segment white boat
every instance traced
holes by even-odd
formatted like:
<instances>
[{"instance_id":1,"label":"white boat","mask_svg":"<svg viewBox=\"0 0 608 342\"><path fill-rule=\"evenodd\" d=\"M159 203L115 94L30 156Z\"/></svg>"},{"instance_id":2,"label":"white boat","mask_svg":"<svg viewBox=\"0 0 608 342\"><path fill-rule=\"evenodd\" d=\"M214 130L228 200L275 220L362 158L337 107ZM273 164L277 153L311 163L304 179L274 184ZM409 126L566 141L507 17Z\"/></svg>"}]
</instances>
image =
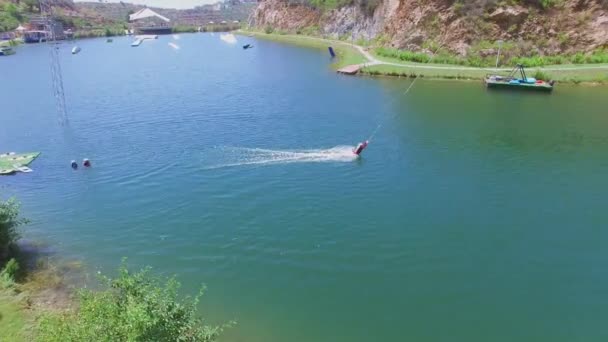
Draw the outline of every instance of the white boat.
<instances>
[{"instance_id":1,"label":"white boat","mask_svg":"<svg viewBox=\"0 0 608 342\"><path fill-rule=\"evenodd\" d=\"M1 46L0 49L0 56L6 56L14 54L16 52L9 46Z\"/></svg>"},{"instance_id":2,"label":"white boat","mask_svg":"<svg viewBox=\"0 0 608 342\"><path fill-rule=\"evenodd\" d=\"M74 48L73 46L72 53L73 54L78 54L81 50L81 48L77 46L75 46Z\"/></svg>"},{"instance_id":3,"label":"white boat","mask_svg":"<svg viewBox=\"0 0 608 342\"><path fill-rule=\"evenodd\" d=\"M133 47L138 47L143 41L143 39L138 39L134 41L133 41L131 45Z\"/></svg>"}]
</instances>

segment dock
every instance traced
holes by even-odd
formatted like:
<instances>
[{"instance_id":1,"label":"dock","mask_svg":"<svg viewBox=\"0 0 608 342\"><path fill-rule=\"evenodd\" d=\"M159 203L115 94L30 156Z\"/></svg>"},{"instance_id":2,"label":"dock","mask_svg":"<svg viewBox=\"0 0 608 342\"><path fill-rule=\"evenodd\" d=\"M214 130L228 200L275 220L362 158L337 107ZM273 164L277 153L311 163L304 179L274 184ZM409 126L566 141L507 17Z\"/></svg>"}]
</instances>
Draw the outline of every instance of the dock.
<instances>
[{"instance_id":1,"label":"dock","mask_svg":"<svg viewBox=\"0 0 608 342\"><path fill-rule=\"evenodd\" d=\"M17 154L12 152L10 153L6 153L0 154L0 175L11 175L17 172L32 172L27 166L33 162L40 154L39 152L35 152L29 153Z\"/></svg>"},{"instance_id":2,"label":"dock","mask_svg":"<svg viewBox=\"0 0 608 342\"><path fill-rule=\"evenodd\" d=\"M358 73L360 69L365 65L362 64L358 64L356 65L352 65L346 66L342 68L337 70L338 73L349 75L354 75Z\"/></svg>"},{"instance_id":3,"label":"dock","mask_svg":"<svg viewBox=\"0 0 608 342\"><path fill-rule=\"evenodd\" d=\"M139 35L135 37L136 39L136 40L132 42L131 46L133 47L137 47L146 40L151 40L158 39L158 35Z\"/></svg>"}]
</instances>

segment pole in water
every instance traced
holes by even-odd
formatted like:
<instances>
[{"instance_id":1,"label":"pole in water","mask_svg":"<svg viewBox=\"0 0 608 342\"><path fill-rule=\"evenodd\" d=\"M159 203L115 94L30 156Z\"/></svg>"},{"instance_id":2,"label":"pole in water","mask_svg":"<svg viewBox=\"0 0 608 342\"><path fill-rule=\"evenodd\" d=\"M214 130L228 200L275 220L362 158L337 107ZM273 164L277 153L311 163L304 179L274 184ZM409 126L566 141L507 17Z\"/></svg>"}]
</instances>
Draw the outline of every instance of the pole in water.
<instances>
[{"instance_id":1,"label":"pole in water","mask_svg":"<svg viewBox=\"0 0 608 342\"><path fill-rule=\"evenodd\" d=\"M364 149L368 146L369 142L367 139L366 141L359 143L353 151L354 154L358 156L361 154Z\"/></svg>"}]
</instances>

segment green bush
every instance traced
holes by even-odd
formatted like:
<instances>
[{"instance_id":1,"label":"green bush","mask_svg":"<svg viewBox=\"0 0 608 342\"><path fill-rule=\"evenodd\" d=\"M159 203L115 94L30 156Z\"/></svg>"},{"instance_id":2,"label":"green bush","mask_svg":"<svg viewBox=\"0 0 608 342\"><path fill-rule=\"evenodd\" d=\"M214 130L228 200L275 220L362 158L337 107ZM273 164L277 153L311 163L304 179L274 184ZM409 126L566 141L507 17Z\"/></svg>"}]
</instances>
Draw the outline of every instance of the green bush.
<instances>
[{"instance_id":1,"label":"green bush","mask_svg":"<svg viewBox=\"0 0 608 342\"><path fill-rule=\"evenodd\" d=\"M175 33L194 33L198 31L198 27L197 27L190 25L177 25L172 28L172 32Z\"/></svg>"},{"instance_id":2,"label":"green bush","mask_svg":"<svg viewBox=\"0 0 608 342\"><path fill-rule=\"evenodd\" d=\"M585 58L585 62L588 63L608 63L608 50L604 49L601 49L594 52L590 55Z\"/></svg>"},{"instance_id":3,"label":"green bush","mask_svg":"<svg viewBox=\"0 0 608 342\"><path fill-rule=\"evenodd\" d=\"M424 53L415 52L404 50L400 50L380 47L376 49L376 53L381 56L392 58L396 58L405 61L409 61L421 63L430 63L431 57Z\"/></svg>"},{"instance_id":4,"label":"green bush","mask_svg":"<svg viewBox=\"0 0 608 342\"><path fill-rule=\"evenodd\" d=\"M14 283L17 278L18 273L20 268L18 263L13 257L5 266L0 273L0 287L5 287L3 288L9 287L14 284Z\"/></svg>"},{"instance_id":5,"label":"green bush","mask_svg":"<svg viewBox=\"0 0 608 342\"><path fill-rule=\"evenodd\" d=\"M19 21L6 12L0 12L0 32L9 31L14 29L18 27L19 25Z\"/></svg>"},{"instance_id":6,"label":"green bush","mask_svg":"<svg viewBox=\"0 0 608 342\"><path fill-rule=\"evenodd\" d=\"M308 0L309 4L314 7L318 9L325 10L330 10L342 7L350 4L354 1L350 0Z\"/></svg>"},{"instance_id":7,"label":"green bush","mask_svg":"<svg viewBox=\"0 0 608 342\"><path fill-rule=\"evenodd\" d=\"M562 4L563 0L540 0L540 4L542 8L546 9L550 8L555 7Z\"/></svg>"},{"instance_id":8,"label":"green bush","mask_svg":"<svg viewBox=\"0 0 608 342\"><path fill-rule=\"evenodd\" d=\"M543 70L536 70L532 77L536 78L538 80L543 80L547 81L551 80L551 76L547 73L542 71Z\"/></svg>"},{"instance_id":9,"label":"green bush","mask_svg":"<svg viewBox=\"0 0 608 342\"><path fill-rule=\"evenodd\" d=\"M577 53L571 57L571 59L572 63L577 64L581 64L585 63L585 56L583 53L579 52Z\"/></svg>"},{"instance_id":10,"label":"green bush","mask_svg":"<svg viewBox=\"0 0 608 342\"><path fill-rule=\"evenodd\" d=\"M76 309L61 313L49 313L42 317L38 332L38 340L48 342L79 341L105 341L110 342L133 341L215 341L224 328L232 324L217 326L205 325L204 320L197 315L197 306L203 290L196 297L179 300L178 293L180 283L173 278L167 280L151 276L149 267L133 274L123 265L119 270L119 276L115 279L100 277L105 289L100 291L82 290L79 294Z\"/></svg>"},{"instance_id":11,"label":"green bush","mask_svg":"<svg viewBox=\"0 0 608 342\"><path fill-rule=\"evenodd\" d=\"M313 25L312 26L308 26L301 29L301 33L304 35L311 35L309 36L318 35L320 31L320 30L319 26Z\"/></svg>"},{"instance_id":12,"label":"green bush","mask_svg":"<svg viewBox=\"0 0 608 342\"><path fill-rule=\"evenodd\" d=\"M274 28L270 26L266 26L264 30L264 31L266 34L270 34L274 32Z\"/></svg>"},{"instance_id":13,"label":"green bush","mask_svg":"<svg viewBox=\"0 0 608 342\"><path fill-rule=\"evenodd\" d=\"M17 227L25 221L19 218L19 208L17 203L13 200L9 200L7 201L0 201L0 266L9 255L9 251L20 237Z\"/></svg>"}]
</instances>

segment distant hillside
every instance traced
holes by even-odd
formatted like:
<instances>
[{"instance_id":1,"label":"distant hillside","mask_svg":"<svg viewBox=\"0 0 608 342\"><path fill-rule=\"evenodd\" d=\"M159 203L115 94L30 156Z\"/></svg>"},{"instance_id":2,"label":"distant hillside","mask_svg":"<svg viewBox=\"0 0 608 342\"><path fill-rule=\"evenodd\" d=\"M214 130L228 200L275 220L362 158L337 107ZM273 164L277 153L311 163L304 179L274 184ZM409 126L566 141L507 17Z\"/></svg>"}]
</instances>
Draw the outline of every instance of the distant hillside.
<instances>
[{"instance_id":1,"label":"distant hillside","mask_svg":"<svg viewBox=\"0 0 608 342\"><path fill-rule=\"evenodd\" d=\"M77 31L77 36L100 35L110 35L121 34L128 25L128 15L141 9L145 6L126 3L74 2L70 0L49 0L57 19L64 23L65 28L70 28ZM153 8L157 12L171 19L174 25L199 26L205 25L212 21L218 23L222 21L246 21L257 4L256 0L228 0L210 5L206 5L184 10ZM0 32L12 31L21 24L26 24L31 16L40 15L39 0L0 0Z\"/></svg>"},{"instance_id":2,"label":"distant hillside","mask_svg":"<svg viewBox=\"0 0 608 342\"><path fill-rule=\"evenodd\" d=\"M261 0L251 18L251 25L265 30L327 36L355 41L360 40L386 48L380 54L410 60L417 55L401 53L392 49L427 52L432 51L443 51L459 56L454 62L476 65L491 65L499 43L503 41L502 50L505 58L523 56L569 56L566 60L557 59L553 62L558 63L571 61L576 62L584 58L576 54L591 54L596 52L596 57L585 58L593 62L603 62L608 53L608 0Z\"/></svg>"},{"instance_id":3,"label":"distant hillside","mask_svg":"<svg viewBox=\"0 0 608 342\"><path fill-rule=\"evenodd\" d=\"M199 6L192 9L180 9L150 8L160 14L169 18L177 25L193 25L198 26L206 24L210 21L219 22L224 21L245 21L254 9L257 2L249 0L243 1L235 0L231 0L210 5ZM126 21L128 15L145 7L146 6L132 4L123 2L117 3L79 2L74 5L80 12L98 16L109 19L119 21Z\"/></svg>"}]
</instances>

